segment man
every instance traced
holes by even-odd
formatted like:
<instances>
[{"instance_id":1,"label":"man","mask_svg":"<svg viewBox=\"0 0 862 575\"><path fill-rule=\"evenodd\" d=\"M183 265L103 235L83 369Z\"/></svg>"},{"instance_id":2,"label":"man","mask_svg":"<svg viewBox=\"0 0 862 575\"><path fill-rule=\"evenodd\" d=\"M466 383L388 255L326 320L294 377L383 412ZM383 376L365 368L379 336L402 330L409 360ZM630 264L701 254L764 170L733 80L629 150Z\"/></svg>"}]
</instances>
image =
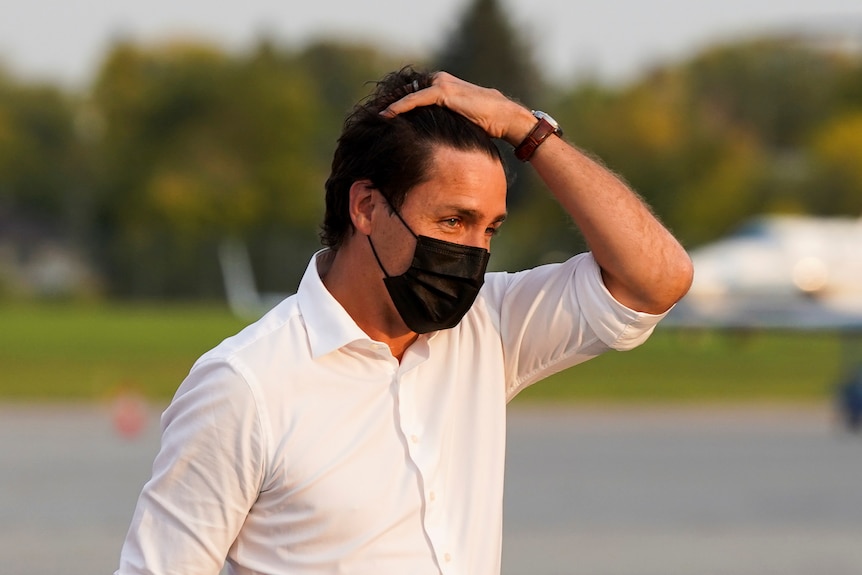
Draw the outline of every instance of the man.
<instances>
[{"instance_id":1,"label":"man","mask_svg":"<svg viewBox=\"0 0 862 575\"><path fill-rule=\"evenodd\" d=\"M327 184L323 239L328 248L314 256L296 293L258 321L200 358L163 415L163 441L151 479L143 489L116 573L217 574L225 561L229 573L301 574L342 573L407 574L491 574L500 572L506 403L523 388L548 375L612 349L629 349L644 341L660 318L688 289L693 269L684 250L622 182L562 139L552 120L511 101L495 90L478 87L441 72L430 76L406 69L386 77L369 100L357 107L345 124ZM492 237L506 217L506 178L493 137L513 144L517 156L530 162L585 235L592 251L565 262L516 273L484 273Z\"/></svg>"}]
</instances>

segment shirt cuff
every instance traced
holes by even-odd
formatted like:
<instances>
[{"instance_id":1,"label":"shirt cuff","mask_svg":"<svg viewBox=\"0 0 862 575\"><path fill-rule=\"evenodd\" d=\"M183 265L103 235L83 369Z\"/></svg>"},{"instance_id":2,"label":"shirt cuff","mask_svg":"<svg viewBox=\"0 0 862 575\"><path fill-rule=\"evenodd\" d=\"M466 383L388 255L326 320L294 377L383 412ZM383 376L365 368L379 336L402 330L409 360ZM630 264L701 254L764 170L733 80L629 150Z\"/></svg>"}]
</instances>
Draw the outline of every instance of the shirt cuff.
<instances>
[{"instance_id":1,"label":"shirt cuff","mask_svg":"<svg viewBox=\"0 0 862 575\"><path fill-rule=\"evenodd\" d=\"M664 318L670 310L658 315L633 310L615 299L603 282L600 267L589 252L575 269L575 291L585 319L597 336L610 348L621 351L633 349L646 341L660 320Z\"/></svg>"}]
</instances>

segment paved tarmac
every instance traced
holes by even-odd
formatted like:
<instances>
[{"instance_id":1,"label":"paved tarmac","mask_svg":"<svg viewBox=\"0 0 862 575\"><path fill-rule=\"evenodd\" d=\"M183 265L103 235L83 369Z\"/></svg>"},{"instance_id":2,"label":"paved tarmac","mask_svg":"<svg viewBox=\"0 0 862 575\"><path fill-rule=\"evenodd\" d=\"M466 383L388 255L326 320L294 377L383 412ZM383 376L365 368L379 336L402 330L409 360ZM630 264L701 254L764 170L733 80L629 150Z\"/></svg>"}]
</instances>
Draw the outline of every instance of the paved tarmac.
<instances>
[{"instance_id":1,"label":"paved tarmac","mask_svg":"<svg viewBox=\"0 0 862 575\"><path fill-rule=\"evenodd\" d=\"M510 411L504 546L504 575L857 575L862 574L862 438L837 430L826 408L685 408L541 409L516 405ZM133 440L119 435L109 407L0 404L0 572L4 575L85 575L112 574L136 499L158 447L157 410L148 411L145 430Z\"/></svg>"}]
</instances>

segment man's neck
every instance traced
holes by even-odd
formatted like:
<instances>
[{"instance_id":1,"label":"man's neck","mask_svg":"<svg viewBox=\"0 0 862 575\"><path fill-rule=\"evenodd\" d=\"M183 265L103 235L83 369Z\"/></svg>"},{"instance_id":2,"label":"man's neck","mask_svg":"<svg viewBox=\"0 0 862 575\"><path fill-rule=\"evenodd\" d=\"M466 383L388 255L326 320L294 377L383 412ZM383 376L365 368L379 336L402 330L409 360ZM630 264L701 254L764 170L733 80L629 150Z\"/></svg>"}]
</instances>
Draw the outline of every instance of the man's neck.
<instances>
[{"instance_id":1,"label":"man's neck","mask_svg":"<svg viewBox=\"0 0 862 575\"><path fill-rule=\"evenodd\" d=\"M345 246L334 252L325 252L318 257L318 272L325 287L358 325L370 338L387 344L393 356L400 362L406 349L418 338L418 334L406 327L391 302L376 267L362 264L361 254L351 253L351 247Z\"/></svg>"}]
</instances>

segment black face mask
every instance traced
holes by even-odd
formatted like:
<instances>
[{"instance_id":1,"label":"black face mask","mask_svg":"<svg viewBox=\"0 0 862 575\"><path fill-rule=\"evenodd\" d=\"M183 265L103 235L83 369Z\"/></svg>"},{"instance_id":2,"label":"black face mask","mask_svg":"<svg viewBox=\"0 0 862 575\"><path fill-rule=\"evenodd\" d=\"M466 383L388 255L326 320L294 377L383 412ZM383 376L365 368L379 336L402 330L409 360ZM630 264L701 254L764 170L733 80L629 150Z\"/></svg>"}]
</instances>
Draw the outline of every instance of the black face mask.
<instances>
[{"instance_id":1,"label":"black face mask","mask_svg":"<svg viewBox=\"0 0 862 575\"><path fill-rule=\"evenodd\" d=\"M451 328L457 325L473 304L484 281L484 277L490 254L486 249L458 244L423 236L416 236L399 214L394 212L417 241L411 267L400 276L390 276L383 267L369 235L368 239L377 262L386 277L383 281L396 309L409 329L417 333L424 333Z\"/></svg>"}]
</instances>

